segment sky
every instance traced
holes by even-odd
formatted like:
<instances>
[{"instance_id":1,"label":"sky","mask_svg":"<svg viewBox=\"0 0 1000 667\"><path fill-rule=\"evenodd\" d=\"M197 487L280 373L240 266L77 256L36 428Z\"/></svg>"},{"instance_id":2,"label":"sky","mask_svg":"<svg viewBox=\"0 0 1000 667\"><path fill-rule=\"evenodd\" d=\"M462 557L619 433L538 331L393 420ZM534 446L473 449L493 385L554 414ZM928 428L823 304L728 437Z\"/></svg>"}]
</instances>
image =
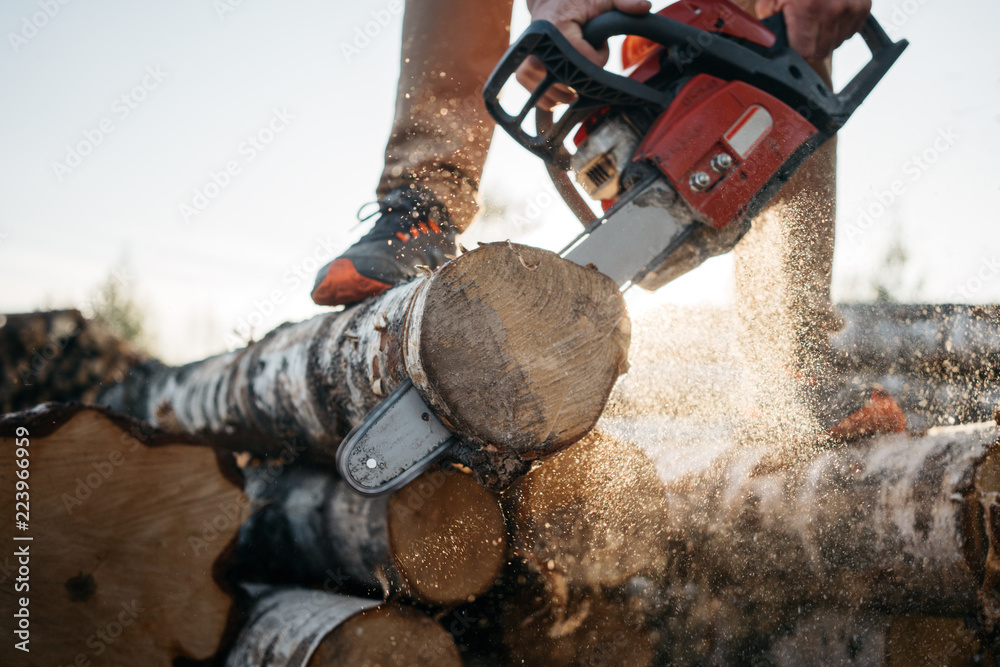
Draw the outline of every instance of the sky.
<instances>
[{"instance_id":1,"label":"sky","mask_svg":"<svg viewBox=\"0 0 1000 667\"><path fill-rule=\"evenodd\" d=\"M355 219L359 207L372 200L392 117L402 17L397 0L334 2L314 0L176 0L162 3L115 0L6 0L0 9L0 85L4 98L0 144L0 313L87 305L110 275L128 288L148 315L158 356L176 364L234 347L252 331L258 337L278 324L323 312L308 297L316 267L343 251L366 230ZM1000 301L1000 50L996 47L1000 5L994 0L967 0L960 5L939 0L874 0L874 13L893 38L906 37L912 45L839 135L838 236L834 274L835 299L871 299L873 282L890 280L902 300L985 303ZM506 226L493 219L472 226L462 243L509 238L559 251L576 233L579 225L556 196L539 161L498 131L481 186L486 198L505 205L515 222ZM651 295L632 289L627 299L634 312L658 303L725 304L732 299L731 258L719 258ZM856 38L835 54L835 83L843 84L864 61L865 49ZM904 247L909 261L887 277L885 258L894 245ZM517 3L513 34L527 26L527 12Z\"/></svg>"}]
</instances>

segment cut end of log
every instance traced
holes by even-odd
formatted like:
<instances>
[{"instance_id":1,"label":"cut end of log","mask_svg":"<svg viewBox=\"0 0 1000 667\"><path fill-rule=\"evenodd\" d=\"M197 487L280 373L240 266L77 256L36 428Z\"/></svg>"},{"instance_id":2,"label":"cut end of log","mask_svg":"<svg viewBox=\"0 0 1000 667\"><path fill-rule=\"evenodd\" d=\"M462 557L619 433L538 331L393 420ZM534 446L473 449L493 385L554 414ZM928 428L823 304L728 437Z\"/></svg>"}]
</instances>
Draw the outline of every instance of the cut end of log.
<instances>
[{"instance_id":1,"label":"cut end of log","mask_svg":"<svg viewBox=\"0 0 1000 667\"><path fill-rule=\"evenodd\" d=\"M435 621L412 609L388 605L358 613L328 634L317 648L307 667L338 667L344 665L378 665L382 667L409 667L413 665L432 665L444 667L461 667L462 663L457 649L450 635Z\"/></svg>"},{"instance_id":2,"label":"cut end of log","mask_svg":"<svg viewBox=\"0 0 1000 667\"><path fill-rule=\"evenodd\" d=\"M13 542L30 557L30 664L67 665L99 660L107 664L170 665L176 658L208 659L218 650L226 629L233 602L215 578L215 569L249 511L249 502L219 464L214 449L175 444L161 434L142 429L138 423L90 408L56 406L4 418L0 445L13 456L17 446L30 452L30 476L22 479L13 463L0 467L0 514L14 523L15 510L24 516L23 533L31 541ZM19 597L13 576L0 583L0 613L12 619ZM0 664L23 664L23 655L8 640L0 650ZM30 493L30 515L25 496L15 497L20 481L22 494Z\"/></svg>"},{"instance_id":3,"label":"cut end of log","mask_svg":"<svg viewBox=\"0 0 1000 667\"><path fill-rule=\"evenodd\" d=\"M635 575L660 575L667 567L666 540L663 526L667 508L662 485L650 460L633 445L595 431L579 442L542 463L513 485L503 496L513 522L512 543L514 553L526 560L530 567L545 574L564 576L571 585L612 588L622 585Z\"/></svg>"},{"instance_id":4,"label":"cut end of log","mask_svg":"<svg viewBox=\"0 0 1000 667\"><path fill-rule=\"evenodd\" d=\"M506 558L506 527L497 497L477 483L471 476L453 469L428 472L396 493L389 501L389 539L395 563L415 597L427 602L444 605L466 602L488 590L498 577Z\"/></svg>"},{"instance_id":5,"label":"cut end of log","mask_svg":"<svg viewBox=\"0 0 1000 667\"><path fill-rule=\"evenodd\" d=\"M892 618L887 630L885 664L889 667L902 667L925 664L956 666L982 664L982 647L974 629L967 626L963 619L934 617L918 615L905 615Z\"/></svg>"},{"instance_id":6,"label":"cut end of log","mask_svg":"<svg viewBox=\"0 0 1000 667\"><path fill-rule=\"evenodd\" d=\"M614 281L599 272L576 265L549 251L509 243L487 244L440 269L427 283L422 311L409 335L417 337L418 353L408 347L407 367L416 386L454 430L482 445L492 444L530 459L573 443L594 427L617 378L625 370L631 329L625 303Z\"/></svg>"},{"instance_id":7,"label":"cut end of log","mask_svg":"<svg viewBox=\"0 0 1000 667\"><path fill-rule=\"evenodd\" d=\"M654 665L658 632L644 626L645 616L614 594L579 590L562 604L554 604L546 593L524 589L508 603L504 614L503 637L512 664L528 667L642 667Z\"/></svg>"}]
</instances>

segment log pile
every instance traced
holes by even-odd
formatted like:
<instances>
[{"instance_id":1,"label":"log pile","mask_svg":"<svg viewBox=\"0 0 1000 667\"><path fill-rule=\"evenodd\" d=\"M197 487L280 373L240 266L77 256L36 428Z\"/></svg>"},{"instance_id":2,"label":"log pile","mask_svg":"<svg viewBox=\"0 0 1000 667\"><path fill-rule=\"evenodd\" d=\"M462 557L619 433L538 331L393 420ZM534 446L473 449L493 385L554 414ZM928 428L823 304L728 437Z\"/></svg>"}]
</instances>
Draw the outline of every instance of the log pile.
<instances>
[{"instance_id":1,"label":"log pile","mask_svg":"<svg viewBox=\"0 0 1000 667\"><path fill-rule=\"evenodd\" d=\"M837 340L837 367L843 375L894 381L919 429L836 447L814 441L788 442L778 457L772 444L748 444L721 414L735 409L742 380L723 321L688 317L674 329L648 317L638 328L632 375L611 389L625 367L630 328L621 297L600 275L538 250L492 243L463 256L442 270L356 307L280 328L249 348L177 369L147 362L100 400L142 422L91 409L53 408L8 418L2 435L15 438L17 425L31 430L33 496L41 513L33 547L46 574L32 603L34 641L51 645L52 664L73 664L94 628L109 627L110 598L130 595L151 611L104 648L118 663L160 665L210 659L230 667L312 667L322 665L593 665L992 664L1000 642L1000 431L993 422L925 428L921 425L980 418L998 381L997 312L955 307L844 308L847 326ZM464 438L464 450L389 496L354 495L329 465L338 442L404 378L411 378L432 409ZM908 397L918 383L971 389L966 412L938 412L957 405ZM8 579L0 613L13 613L16 599ZM14 496L3 499L4 517L14 513ZM594 431L610 394L613 407Z\"/></svg>"},{"instance_id":2,"label":"log pile","mask_svg":"<svg viewBox=\"0 0 1000 667\"><path fill-rule=\"evenodd\" d=\"M226 667L284 667L292 664L313 667L335 667L343 665L378 665L386 667L409 667L413 665L439 665L443 667L460 667L462 663L455 645L447 631L432 619L412 608L395 603L382 603L366 598L351 597L307 589L258 586L246 586L252 611L225 663Z\"/></svg>"},{"instance_id":3,"label":"log pile","mask_svg":"<svg viewBox=\"0 0 1000 667\"><path fill-rule=\"evenodd\" d=\"M78 310L62 310L0 316L0 414L26 409L48 401L78 401L93 402L102 386L106 387L122 380L127 370L142 360L142 356L127 343L115 337L100 322L86 319Z\"/></svg>"},{"instance_id":4,"label":"log pile","mask_svg":"<svg viewBox=\"0 0 1000 667\"><path fill-rule=\"evenodd\" d=\"M247 469L245 490L257 510L242 529L232 573L241 581L308 585L380 597L401 596L429 605L452 606L475 598L493 586L506 559L506 528L497 497L464 473L452 468L430 470L394 494L373 497L356 494L345 481L319 470L292 468L275 477L268 466Z\"/></svg>"}]
</instances>

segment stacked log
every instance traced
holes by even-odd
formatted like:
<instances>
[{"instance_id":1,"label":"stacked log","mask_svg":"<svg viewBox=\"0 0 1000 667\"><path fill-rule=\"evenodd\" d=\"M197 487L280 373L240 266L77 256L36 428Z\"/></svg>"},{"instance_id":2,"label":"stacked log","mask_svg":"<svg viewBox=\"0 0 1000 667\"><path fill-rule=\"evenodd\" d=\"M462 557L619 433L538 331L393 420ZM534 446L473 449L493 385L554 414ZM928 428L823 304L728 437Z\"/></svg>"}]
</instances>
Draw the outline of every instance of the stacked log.
<instances>
[{"instance_id":1,"label":"stacked log","mask_svg":"<svg viewBox=\"0 0 1000 667\"><path fill-rule=\"evenodd\" d=\"M357 494L346 482L320 470L291 468L274 477L267 465L248 470L246 492L257 509L242 529L231 569L237 580L315 586L329 592L346 592L383 597L402 596L431 606L446 607L470 601L493 586L506 560L506 528L497 497L465 473L451 467L428 471L394 494L374 497Z\"/></svg>"},{"instance_id":2,"label":"stacked log","mask_svg":"<svg viewBox=\"0 0 1000 667\"><path fill-rule=\"evenodd\" d=\"M236 609L217 567L234 540L249 508L234 467L212 450L151 430L145 425L95 408L44 406L27 413L17 413L0 418L0 451L5 452L5 463L0 469L0 513L8 539L0 581L0 613L23 634L10 633L0 647L0 664L73 665L99 664L170 666L180 659L207 660L225 647L230 620Z\"/></svg>"},{"instance_id":3,"label":"stacked log","mask_svg":"<svg viewBox=\"0 0 1000 667\"><path fill-rule=\"evenodd\" d=\"M595 270L581 267L547 251L508 243L486 244L457 258L426 279L414 280L347 310L280 327L250 347L178 368L155 366L135 370L126 381L100 397L103 404L168 430L210 438L212 444L274 458L291 443L308 462L331 464L340 440L407 377L438 417L469 445L467 461L485 482L497 487L507 484L533 460L571 444L591 430L603 410L615 380L626 370L630 325L624 302L614 282ZM479 451L498 456L474 456Z\"/></svg>"},{"instance_id":4,"label":"stacked log","mask_svg":"<svg viewBox=\"0 0 1000 667\"><path fill-rule=\"evenodd\" d=\"M0 414L26 409L51 401L62 402L74 400L93 402L99 390L123 379L127 370L143 357L127 343L114 336L100 322L86 319L77 309L44 312L0 315Z\"/></svg>"},{"instance_id":5,"label":"stacked log","mask_svg":"<svg viewBox=\"0 0 1000 667\"><path fill-rule=\"evenodd\" d=\"M542 463L506 490L503 499L511 530L511 554L526 571L508 584L503 613L503 638L511 664L540 665L654 665L659 634L646 607L645 593L650 583L662 581L668 566L667 542L662 523L667 510L660 481L649 459L630 444L596 431L574 445Z\"/></svg>"},{"instance_id":6,"label":"stacked log","mask_svg":"<svg viewBox=\"0 0 1000 667\"><path fill-rule=\"evenodd\" d=\"M953 648L956 654L980 653L996 637L998 544L992 529L1000 487L1000 431L991 423L883 437L840 449L811 451L779 468L774 466L770 450L716 439L686 449L680 441L645 439L642 447L596 434L548 460L509 490L514 551L549 582L534 604L547 625L547 639L525 647L524 632L512 621L508 641L521 656L536 652L529 664L544 664L537 652L554 650L552 642L567 635L581 650L562 664L586 665L585 601L619 596L618 622L628 618L632 628L661 631L660 655L651 662L640 642L631 642L632 651L606 664L792 664L823 644L854 652L857 664L899 664L898 655L912 655L888 632L916 614L937 619L921 621L925 626L974 618L981 633L957 633ZM621 508L622 522L602 518L570 492L586 479L591 495L599 499L607 487L626 485L635 501L608 505ZM631 545L634 551L618 557L620 575L633 577L626 586L600 575L608 543ZM864 641L846 630L851 618L878 635ZM638 469L654 470L659 485L629 482ZM601 470L618 467L618 475L601 484ZM588 447L605 452L596 458L575 453ZM635 555L647 557L641 569L630 565ZM831 652L824 664L840 664ZM525 499L538 510L525 511ZM872 653L860 651L867 641Z\"/></svg>"},{"instance_id":7,"label":"stacked log","mask_svg":"<svg viewBox=\"0 0 1000 667\"><path fill-rule=\"evenodd\" d=\"M843 304L837 307L844 320L844 328L831 339L834 354L830 368L845 382L883 385L906 411L911 428L988 421L1000 400L1000 306L893 304ZM739 354L741 329L730 311L671 306L650 310L634 322L632 371L621 379L612 396L610 410L613 415L662 415L718 422L721 414L738 412L741 393L732 388L757 381L743 378Z\"/></svg>"},{"instance_id":8,"label":"stacked log","mask_svg":"<svg viewBox=\"0 0 1000 667\"><path fill-rule=\"evenodd\" d=\"M455 645L448 633L436 622L414 609L394 603L380 603L372 599L345 596L307 589L249 586L247 590L252 600L252 611L226 660L226 667L335 667L343 665L379 665L385 667L409 667L413 665L432 665L444 667L460 667L462 663Z\"/></svg>"}]
</instances>

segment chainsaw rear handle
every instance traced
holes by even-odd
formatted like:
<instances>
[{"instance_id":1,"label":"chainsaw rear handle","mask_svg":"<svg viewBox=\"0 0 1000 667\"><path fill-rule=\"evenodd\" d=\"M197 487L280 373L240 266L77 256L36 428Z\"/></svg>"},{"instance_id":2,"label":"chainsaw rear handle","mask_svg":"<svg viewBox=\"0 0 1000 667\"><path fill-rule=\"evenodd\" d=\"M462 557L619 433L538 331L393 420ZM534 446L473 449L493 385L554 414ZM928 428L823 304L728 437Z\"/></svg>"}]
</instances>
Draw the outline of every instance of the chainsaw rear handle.
<instances>
[{"instance_id":1,"label":"chainsaw rear handle","mask_svg":"<svg viewBox=\"0 0 1000 667\"><path fill-rule=\"evenodd\" d=\"M597 49L611 37L618 35L636 35L666 46L687 48L682 57L699 64L699 71L722 78L743 80L777 97L796 110L825 134L831 135L840 129L891 67L908 44L906 40L892 41L874 17L869 15L860 33L871 54L871 59L840 92L835 94L804 60L788 45L783 15L779 13L761 22L775 34L777 42L765 55L715 33L701 30L657 14L631 15L614 10L598 16L583 26L583 37Z\"/></svg>"}]
</instances>

